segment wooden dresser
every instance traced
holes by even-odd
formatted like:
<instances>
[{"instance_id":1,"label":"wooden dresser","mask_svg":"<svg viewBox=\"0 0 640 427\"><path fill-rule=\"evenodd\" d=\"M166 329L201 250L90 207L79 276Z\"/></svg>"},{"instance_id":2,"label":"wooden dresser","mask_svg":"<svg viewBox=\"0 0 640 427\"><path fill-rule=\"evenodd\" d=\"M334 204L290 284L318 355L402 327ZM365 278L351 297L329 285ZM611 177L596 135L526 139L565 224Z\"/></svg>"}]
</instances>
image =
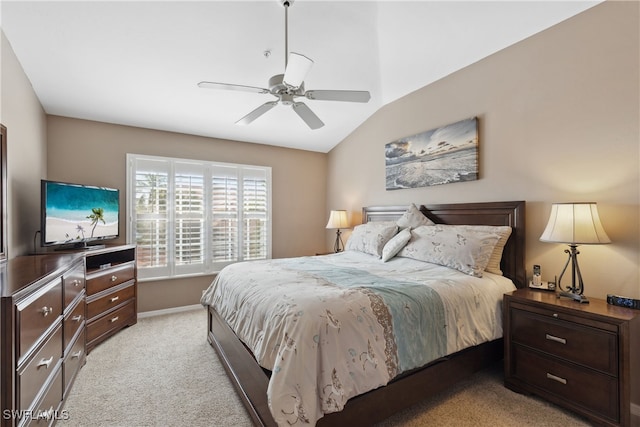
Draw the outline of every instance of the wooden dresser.
<instances>
[{"instance_id":1,"label":"wooden dresser","mask_svg":"<svg viewBox=\"0 0 640 427\"><path fill-rule=\"evenodd\" d=\"M640 311L609 305L603 300L590 298L590 304L582 304L566 298L557 298L555 293L528 289L521 289L504 296L505 385L514 391L532 393L584 416L597 425L627 426L631 424L630 402L633 391L636 400L640 389L640 358L637 341L640 337Z\"/></svg>"},{"instance_id":2,"label":"wooden dresser","mask_svg":"<svg viewBox=\"0 0 640 427\"><path fill-rule=\"evenodd\" d=\"M87 307L86 313L87 323L87 354L98 344L122 329L137 322L137 276L135 252L135 245L123 245L85 252Z\"/></svg>"},{"instance_id":3,"label":"wooden dresser","mask_svg":"<svg viewBox=\"0 0 640 427\"><path fill-rule=\"evenodd\" d=\"M0 265L0 337L1 341L0 360L0 426L52 425L58 420L72 417L62 407L79 370L86 360L86 354L97 345L123 328L137 322L137 295L135 245L119 245L79 252L52 253L14 258Z\"/></svg>"},{"instance_id":4,"label":"wooden dresser","mask_svg":"<svg viewBox=\"0 0 640 427\"><path fill-rule=\"evenodd\" d=\"M2 410L0 417L2 426L49 425L57 419L65 418L66 414L61 409L62 403L78 371L85 361L85 288L83 256L76 254L49 255L17 257L0 266L1 274L0 282L2 290L0 311L2 349L0 353L1 398Z\"/></svg>"}]
</instances>

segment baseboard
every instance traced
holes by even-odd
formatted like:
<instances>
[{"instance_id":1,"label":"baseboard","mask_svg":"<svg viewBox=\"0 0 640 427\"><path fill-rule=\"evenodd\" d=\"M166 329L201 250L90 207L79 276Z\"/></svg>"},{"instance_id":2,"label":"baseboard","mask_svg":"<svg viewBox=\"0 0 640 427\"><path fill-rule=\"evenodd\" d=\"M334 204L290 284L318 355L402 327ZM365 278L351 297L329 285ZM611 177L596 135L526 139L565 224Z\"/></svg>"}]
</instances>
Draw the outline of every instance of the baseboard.
<instances>
[{"instance_id":1,"label":"baseboard","mask_svg":"<svg viewBox=\"0 0 640 427\"><path fill-rule=\"evenodd\" d=\"M142 312L138 313L138 319L152 317L161 315L172 314L188 311L192 311L198 309L205 309L201 304L193 304L195 305L184 306L165 309L157 310Z\"/></svg>"},{"instance_id":2,"label":"baseboard","mask_svg":"<svg viewBox=\"0 0 640 427\"><path fill-rule=\"evenodd\" d=\"M640 417L640 406L639 404L631 403L631 411L630 411L632 415L634 415Z\"/></svg>"}]
</instances>

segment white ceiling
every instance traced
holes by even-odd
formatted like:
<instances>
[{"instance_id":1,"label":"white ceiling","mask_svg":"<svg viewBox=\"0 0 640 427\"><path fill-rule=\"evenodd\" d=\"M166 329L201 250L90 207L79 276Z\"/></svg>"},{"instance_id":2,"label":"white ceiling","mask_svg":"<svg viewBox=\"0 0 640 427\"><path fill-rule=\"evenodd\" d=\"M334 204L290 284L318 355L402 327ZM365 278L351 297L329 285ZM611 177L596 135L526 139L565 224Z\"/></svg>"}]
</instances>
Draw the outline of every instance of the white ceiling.
<instances>
[{"instance_id":1,"label":"white ceiling","mask_svg":"<svg viewBox=\"0 0 640 427\"><path fill-rule=\"evenodd\" d=\"M211 137L328 152L382 106L601 2L595 1L327 1L296 0L289 9L289 50L302 53L316 61L305 81L306 89L370 90L372 97L368 104L303 100L326 124L318 130L310 130L290 108L280 105L247 126L233 124L262 103L276 99L269 95L197 88L202 80L265 87L270 76L284 72L284 8L279 0L245 1L66 1L1 1L0 14L2 28L47 114L51 114ZM267 59L264 54L267 49L272 53Z\"/></svg>"}]
</instances>

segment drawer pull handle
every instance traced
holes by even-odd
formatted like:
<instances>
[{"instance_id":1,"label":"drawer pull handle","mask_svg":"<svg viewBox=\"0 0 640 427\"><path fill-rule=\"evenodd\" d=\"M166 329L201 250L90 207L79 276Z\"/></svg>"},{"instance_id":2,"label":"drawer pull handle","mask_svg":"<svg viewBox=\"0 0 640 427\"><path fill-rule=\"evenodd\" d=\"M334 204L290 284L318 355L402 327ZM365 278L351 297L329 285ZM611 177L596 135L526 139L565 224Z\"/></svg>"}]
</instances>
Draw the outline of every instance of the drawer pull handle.
<instances>
[{"instance_id":1,"label":"drawer pull handle","mask_svg":"<svg viewBox=\"0 0 640 427\"><path fill-rule=\"evenodd\" d=\"M44 358L40 360L41 361L37 364L37 368L44 366L45 366L47 370L50 364L51 364L53 360L53 356L49 357L51 358L45 360Z\"/></svg>"},{"instance_id":2,"label":"drawer pull handle","mask_svg":"<svg viewBox=\"0 0 640 427\"><path fill-rule=\"evenodd\" d=\"M567 384L567 380L563 378L557 376L550 373L547 373L546 376L547 378L558 382L566 385Z\"/></svg>"},{"instance_id":3,"label":"drawer pull handle","mask_svg":"<svg viewBox=\"0 0 640 427\"><path fill-rule=\"evenodd\" d=\"M71 358L78 358L78 359L80 358L82 354L82 350L80 350L75 353L71 355Z\"/></svg>"},{"instance_id":4,"label":"drawer pull handle","mask_svg":"<svg viewBox=\"0 0 640 427\"><path fill-rule=\"evenodd\" d=\"M110 319L110 321L111 323L116 322L119 318L119 316L117 316Z\"/></svg>"},{"instance_id":5,"label":"drawer pull handle","mask_svg":"<svg viewBox=\"0 0 640 427\"><path fill-rule=\"evenodd\" d=\"M42 316L43 315L45 317L49 315L49 314L53 312L53 308L51 307L46 307L46 306L41 309Z\"/></svg>"},{"instance_id":6,"label":"drawer pull handle","mask_svg":"<svg viewBox=\"0 0 640 427\"><path fill-rule=\"evenodd\" d=\"M566 344L566 339L558 337L548 334L546 334L546 339L549 340L563 344Z\"/></svg>"},{"instance_id":7,"label":"drawer pull handle","mask_svg":"<svg viewBox=\"0 0 640 427\"><path fill-rule=\"evenodd\" d=\"M117 280L117 276L116 275L112 275L111 277L111 281L114 282Z\"/></svg>"},{"instance_id":8,"label":"drawer pull handle","mask_svg":"<svg viewBox=\"0 0 640 427\"><path fill-rule=\"evenodd\" d=\"M76 315L71 318L72 321L79 322L82 320L82 315Z\"/></svg>"},{"instance_id":9,"label":"drawer pull handle","mask_svg":"<svg viewBox=\"0 0 640 427\"><path fill-rule=\"evenodd\" d=\"M111 298L110 297L110 302L115 302L119 300L119 296L115 296Z\"/></svg>"}]
</instances>

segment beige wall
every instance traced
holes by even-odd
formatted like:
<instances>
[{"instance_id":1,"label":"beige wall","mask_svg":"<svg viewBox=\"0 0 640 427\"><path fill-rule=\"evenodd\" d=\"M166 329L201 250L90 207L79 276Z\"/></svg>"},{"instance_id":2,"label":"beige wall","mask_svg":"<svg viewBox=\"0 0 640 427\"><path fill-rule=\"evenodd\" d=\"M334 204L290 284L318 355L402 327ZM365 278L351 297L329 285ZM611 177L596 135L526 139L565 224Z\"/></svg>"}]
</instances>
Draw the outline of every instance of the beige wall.
<instances>
[{"instance_id":1,"label":"beige wall","mask_svg":"<svg viewBox=\"0 0 640 427\"><path fill-rule=\"evenodd\" d=\"M545 227L552 202L575 201L597 201L605 229L614 243L601 246L582 246L579 258L588 296L604 298L608 292L640 298L639 162L639 114L639 2L605 2L573 18L506 49L382 108L329 154L327 207L348 209L359 222L361 207L367 205L515 200L527 200L527 240L526 265L530 275L533 263L542 265L543 279L551 279L560 272L565 262L564 245L538 242L539 237ZM384 145L394 140L474 116L480 117L480 180L416 189L385 191Z\"/></svg>"},{"instance_id":2,"label":"beige wall","mask_svg":"<svg viewBox=\"0 0 640 427\"><path fill-rule=\"evenodd\" d=\"M8 199L8 241L7 248L9 258L33 252L34 233L39 230L40 216L40 179L46 177L46 117L43 109L10 44L4 34L0 31L1 44L0 49L1 80L0 85L0 122L7 127Z\"/></svg>"},{"instance_id":3,"label":"beige wall","mask_svg":"<svg viewBox=\"0 0 640 427\"><path fill-rule=\"evenodd\" d=\"M48 116L47 125L48 155L48 179L113 187L121 190L121 205L124 206L126 185L126 153L144 154L268 166L272 167L273 239L273 257L278 258L313 254L324 249L327 212L325 207L327 154L232 141L207 138L103 123L53 116ZM139 311L148 311L198 303L201 293L211 281L211 277L205 277L140 283L139 289ZM121 217L120 241L124 241L125 234L124 211Z\"/></svg>"},{"instance_id":4,"label":"beige wall","mask_svg":"<svg viewBox=\"0 0 640 427\"><path fill-rule=\"evenodd\" d=\"M47 119L7 40L2 33L2 85L0 121L8 127L9 191L9 257L30 253L35 231L39 228L39 180L44 177L124 188L126 152L198 158L245 163L267 164L274 167L274 257L308 254L331 247L333 234L323 229L328 209L347 208L357 222L362 205L526 199L527 203L527 269L539 262L547 279L558 273L564 262L563 246L538 242L553 201L597 201L605 228L613 241L611 245L582 247L580 257L588 295L603 298L608 292L640 297L639 141L639 31L637 2L606 2L382 108L327 156L321 154L54 117ZM472 116L480 117L480 180L412 190L385 191L383 149L386 142ZM203 283L191 278L183 297L170 302L162 296L180 287L170 281L142 285L141 304L142 310L194 302Z\"/></svg>"}]
</instances>

